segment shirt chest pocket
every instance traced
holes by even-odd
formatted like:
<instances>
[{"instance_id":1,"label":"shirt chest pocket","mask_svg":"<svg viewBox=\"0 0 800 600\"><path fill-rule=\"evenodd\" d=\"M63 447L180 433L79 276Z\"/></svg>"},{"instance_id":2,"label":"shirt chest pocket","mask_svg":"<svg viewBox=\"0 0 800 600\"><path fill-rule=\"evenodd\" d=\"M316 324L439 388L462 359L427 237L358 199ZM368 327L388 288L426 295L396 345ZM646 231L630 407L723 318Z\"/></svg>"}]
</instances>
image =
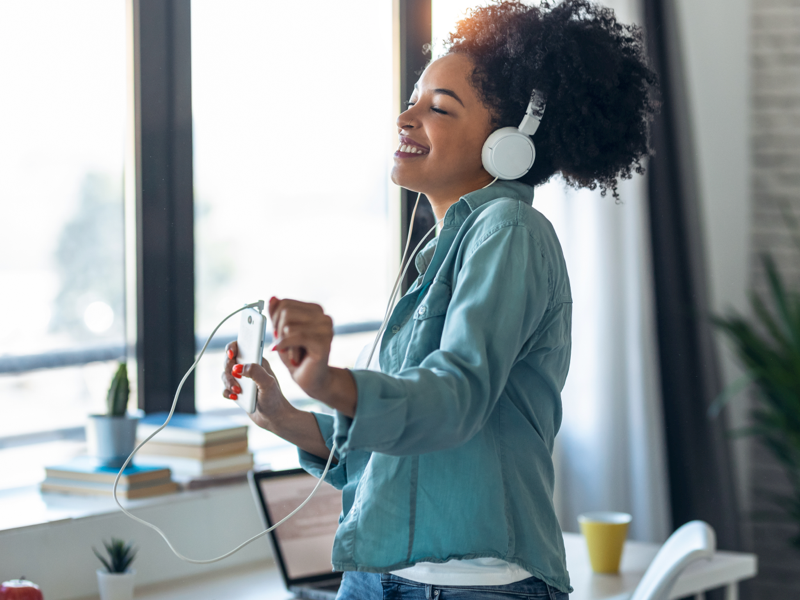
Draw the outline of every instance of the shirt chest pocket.
<instances>
[{"instance_id":1,"label":"shirt chest pocket","mask_svg":"<svg viewBox=\"0 0 800 600\"><path fill-rule=\"evenodd\" d=\"M433 280L414 310L410 324L412 328L409 344L403 366L408 367L418 366L426 356L440 347L441 338L446 315L452 295L452 291L449 285L437 280Z\"/></svg>"}]
</instances>

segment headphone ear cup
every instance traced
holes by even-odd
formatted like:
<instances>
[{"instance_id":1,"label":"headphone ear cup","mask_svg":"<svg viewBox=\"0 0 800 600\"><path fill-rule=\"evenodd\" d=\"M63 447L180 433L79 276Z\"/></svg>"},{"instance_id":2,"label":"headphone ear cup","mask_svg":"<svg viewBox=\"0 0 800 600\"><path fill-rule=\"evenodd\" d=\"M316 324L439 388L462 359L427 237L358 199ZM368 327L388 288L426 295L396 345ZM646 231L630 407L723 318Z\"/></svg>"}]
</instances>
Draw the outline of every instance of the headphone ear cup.
<instances>
[{"instance_id":1,"label":"headphone ear cup","mask_svg":"<svg viewBox=\"0 0 800 600\"><path fill-rule=\"evenodd\" d=\"M483 145L481 155L483 166L489 174L503 180L512 180L524 176L531 168L535 159L535 148L531 137L523 133L517 127L506 127L494 131L487 139Z\"/></svg>"}]
</instances>

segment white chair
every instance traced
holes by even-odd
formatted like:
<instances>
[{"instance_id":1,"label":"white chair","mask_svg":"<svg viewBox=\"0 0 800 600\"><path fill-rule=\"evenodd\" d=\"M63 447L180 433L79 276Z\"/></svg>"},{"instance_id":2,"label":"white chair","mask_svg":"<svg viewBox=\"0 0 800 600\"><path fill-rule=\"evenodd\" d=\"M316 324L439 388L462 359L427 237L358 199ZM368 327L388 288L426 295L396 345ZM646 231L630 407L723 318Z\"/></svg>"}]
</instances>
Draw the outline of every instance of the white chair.
<instances>
[{"instance_id":1,"label":"white chair","mask_svg":"<svg viewBox=\"0 0 800 600\"><path fill-rule=\"evenodd\" d=\"M697 520L686 523L675 531L662 546L631 596L630 600L667 600L675 582L684 569L692 563L701 559L711 559L716 549L716 537L713 528L705 522Z\"/></svg>"}]
</instances>

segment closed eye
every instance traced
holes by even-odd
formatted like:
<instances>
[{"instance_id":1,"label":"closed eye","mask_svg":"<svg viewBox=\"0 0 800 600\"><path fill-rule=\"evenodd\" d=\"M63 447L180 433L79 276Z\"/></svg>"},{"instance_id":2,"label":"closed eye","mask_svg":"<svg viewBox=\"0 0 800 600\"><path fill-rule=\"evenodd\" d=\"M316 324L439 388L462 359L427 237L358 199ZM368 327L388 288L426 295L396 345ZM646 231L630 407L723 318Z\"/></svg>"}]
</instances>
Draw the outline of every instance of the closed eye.
<instances>
[{"instance_id":1,"label":"closed eye","mask_svg":"<svg viewBox=\"0 0 800 600\"><path fill-rule=\"evenodd\" d=\"M432 106L431 109L434 112L445 115L449 114L449 113L441 109ZM415 104L416 103L409 101L407 101L403 104L405 104L406 108L409 108Z\"/></svg>"}]
</instances>

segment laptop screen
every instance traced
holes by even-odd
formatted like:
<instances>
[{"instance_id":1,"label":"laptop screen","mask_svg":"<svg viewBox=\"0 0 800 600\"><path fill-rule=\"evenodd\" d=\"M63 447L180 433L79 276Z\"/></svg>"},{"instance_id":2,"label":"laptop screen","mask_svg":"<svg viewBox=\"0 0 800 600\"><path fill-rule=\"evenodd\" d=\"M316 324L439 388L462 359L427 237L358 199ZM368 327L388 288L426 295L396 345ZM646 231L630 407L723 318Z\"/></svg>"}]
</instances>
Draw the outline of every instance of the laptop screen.
<instances>
[{"instance_id":1,"label":"laptop screen","mask_svg":"<svg viewBox=\"0 0 800 600\"><path fill-rule=\"evenodd\" d=\"M299 580L332 574L331 557L334 538L338 525L338 519L342 509L341 492L323 481L312 499L295 515L271 533L276 551L276 558L281 564L289 583ZM258 495L269 527L281 520L296 508L308 497L318 480L301 469L295 469L290 471L262 472L254 474L253 480L258 488Z\"/></svg>"}]
</instances>

